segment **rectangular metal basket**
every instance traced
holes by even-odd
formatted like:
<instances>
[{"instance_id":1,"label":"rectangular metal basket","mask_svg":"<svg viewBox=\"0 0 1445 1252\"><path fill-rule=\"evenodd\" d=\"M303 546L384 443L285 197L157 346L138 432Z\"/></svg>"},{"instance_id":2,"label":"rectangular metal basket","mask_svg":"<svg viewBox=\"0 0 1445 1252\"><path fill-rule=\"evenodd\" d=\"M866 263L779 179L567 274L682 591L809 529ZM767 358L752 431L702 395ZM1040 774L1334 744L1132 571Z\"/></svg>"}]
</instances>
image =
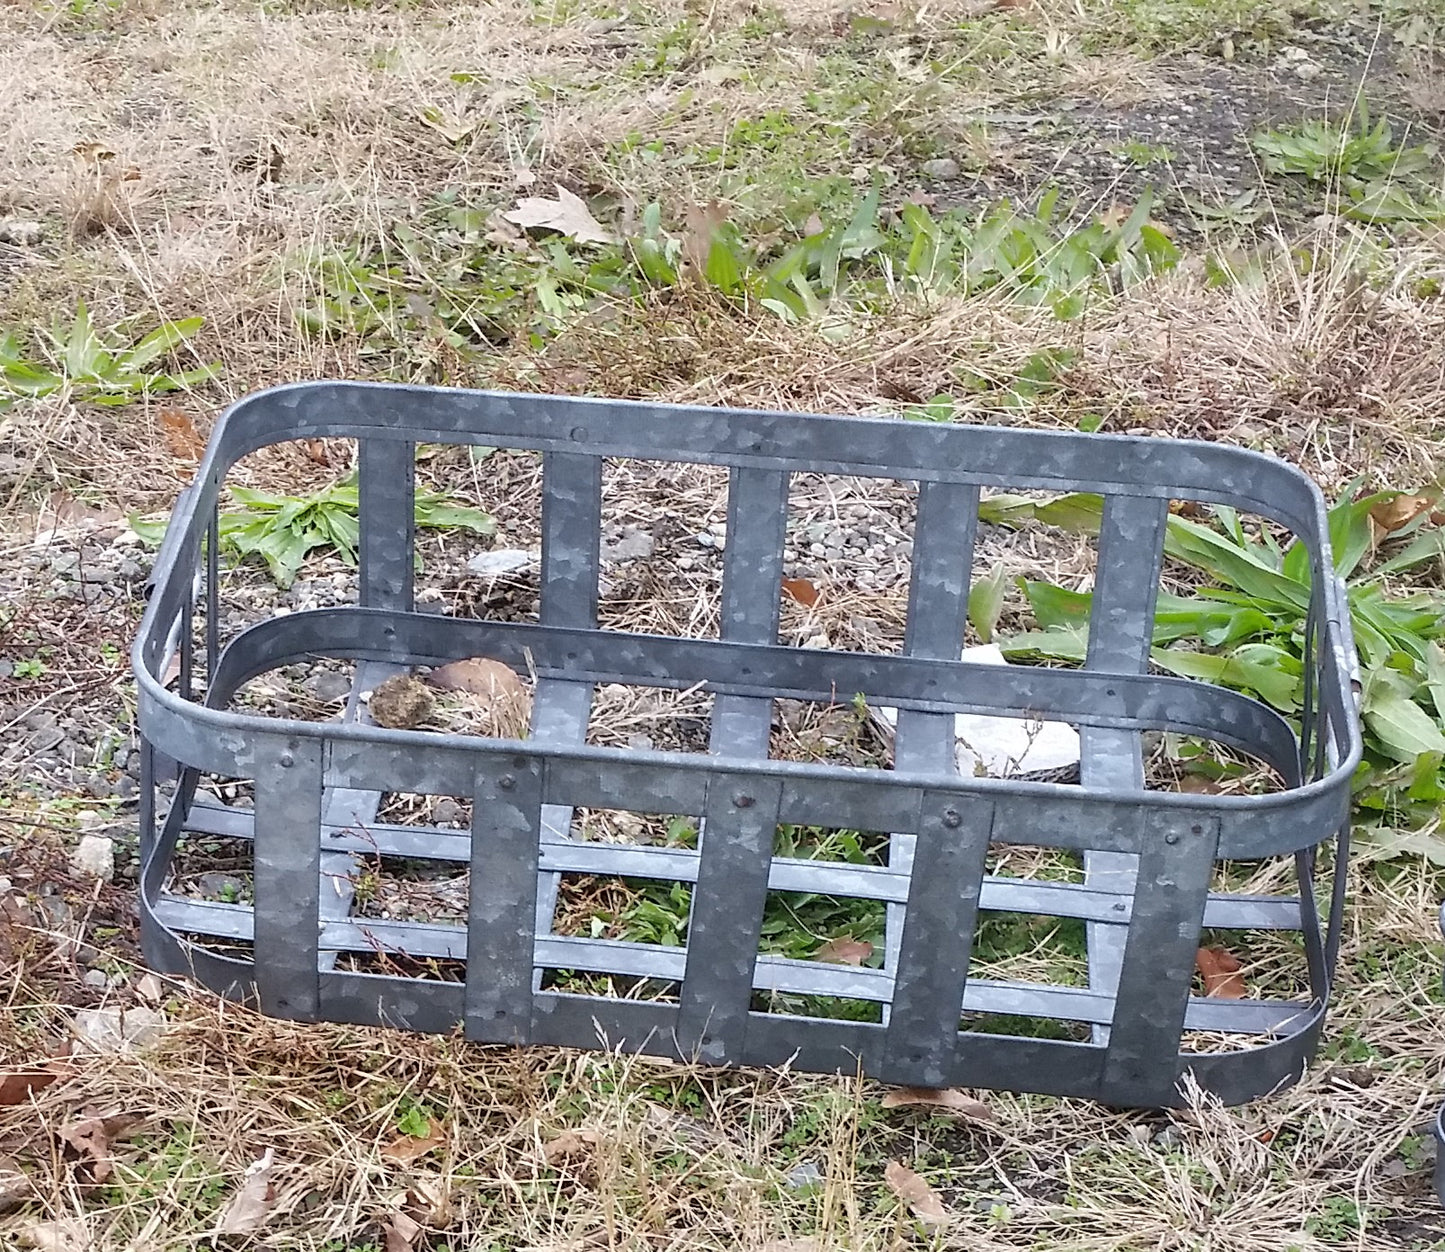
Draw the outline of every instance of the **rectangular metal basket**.
<instances>
[{"instance_id":1,"label":"rectangular metal basket","mask_svg":"<svg viewBox=\"0 0 1445 1252\"><path fill-rule=\"evenodd\" d=\"M1177 1105L1185 1073L1226 1102L1244 1101L1297 1080L1315 1050L1328 1000L1343 900L1349 782L1361 748L1352 691L1353 652L1343 588L1333 574L1322 496L1302 473L1262 454L1202 443L353 383L312 383L252 394L220 418L196 481L179 499L156 563L151 600L134 649L142 740L142 923L148 960L283 1018L389 1025L495 1043L617 1048L715 1064L784 1065L918 1086L964 1085L1085 1096L1123 1107ZM1241 693L1150 671L1149 656L1171 501L1243 509L1293 533L1308 552L1312 587L1303 638L1304 706L1290 719ZM357 439L360 501L358 604L269 617L221 645L217 511L227 474L240 458L272 443L320 437ZM917 490L906 639L896 655L779 645L790 476L804 472L895 479ZM501 622L419 612L414 601L414 447L460 443L537 451L541 462L540 622ZM681 638L597 629L604 458L726 466L728 497L718 639ZM1102 495L1086 665L1079 669L984 665L961 660L982 490ZM481 654L536 679L530 734L513 740L371 725L357 694L394 673ZM556 931L553 912L564 873L681 882L692 891L684 945L668 947ZM878 969L760 954L760 926L770 890L884 902L888 926ZM852 701L899 710L892 769L769 759L774 700ZM1054 720L1080 729L1082 758L1076 783L961 777L954 763L957 713ZM607 682L711 692L708 752L637 751L590 746L584 739L595 688ZM969 975L979 912L1067 918L1087 929L1088 986ZM354 885L367 855L445 860L471 867L465 926L358 916ZM1194 981L1200 934L1216 929L1296 932L1304 993L1281 999L1208 997ZM1264 761L1283 783L1272 795L1191 794L1146 789L1140 739L1150 730L1204 738ZM238 688L259 675L316 656L355 662L355 687L344 719L319 724L232 709ZM251 901L198 900L170 889L178 844L220 835L254 841ZM569 815L580 807L693 816L698 849L572 839ZM775 831L786 825L884 832L887 864L810 861L776 854ZM379 822L378 801L389 791L466 798L472 805L471 831ZM1082 882L990 873L990 847L1027 844L1082 857ZM1220 890L1219 864L1275 858L1290 872L1287 895L1239 895ZM870 1021L770 1010L777 994L878 1006ZM223 804L196 785L206 775L254 780L253 807ZM356 969L354 957L382 948L417 959L416 974ZM1014 1024L1006 1033L973 1028L982 1015ZM428 976L426 962L451 962L452 978Z\"/></svg>"}]
</instances>

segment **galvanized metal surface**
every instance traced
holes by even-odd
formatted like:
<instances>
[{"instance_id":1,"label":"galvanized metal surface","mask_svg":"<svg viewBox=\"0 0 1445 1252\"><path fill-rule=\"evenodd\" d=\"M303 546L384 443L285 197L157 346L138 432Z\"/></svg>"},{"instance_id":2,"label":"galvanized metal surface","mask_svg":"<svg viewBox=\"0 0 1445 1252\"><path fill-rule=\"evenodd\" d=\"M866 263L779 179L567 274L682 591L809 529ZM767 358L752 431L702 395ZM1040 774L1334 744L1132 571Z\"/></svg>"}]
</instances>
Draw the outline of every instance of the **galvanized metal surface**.
<instances>
[{"instance_id":1,"label":"galvanized metal surface","mask_svg":"<svg viewBox=\"0 0 1445 1252\"><path fill-rule=\"evenodd\" d=\"M157 560L152 598L134 650L144 745L142 919L148 960L281 1016L450 1030L487 1042L616 1047L720 1064L784 1064L924 1086L969 1085L1087 1096L1124 1107L1177 1104L1183 1073L1233 1103L1297 1080L1315 1047L1327 1003L1342 910L1349 779L1359 753L1347 608L1331 566L1322 499L1304 475L1272 459L1219 445L350 383L283 386L242 400L219 421L196 483L182 495ZM1291 529L1309 550L1312 577L1301 728L1236 692L1146 671L1170 500L1248 509ZM360 440L360 605L268 619L219 647L215 515L223 478L240 456L275 441L328 435ZM811 471L890 477L919 484L908 625L901 656L780 647L779 594L790 474ZM413 611L412 448L425 441L537 449L543 456L541 624L461 620ZM1087 664L1079 671L959 662L981 489L1101 492L1105 499ZM730 467L719 639L675 639L597 630L602 457L689 461ZM403 668L482 654L537 676L531 736L519 742L372 726L356 694ZM553 917L563 872L680 881L694 888L684 948L555 934ZM767 892L804 891L885 902L888 926L882 968L846 967L758 953ZM900 710L892 771L768 760L773 699L829 701L854 695ZM1080 785L959 777L953 759L953 715L959 711L1069 721L1083 733ZM707 688L714 696L708 754L618 751L583 743L596 683ZM970 977L970 950L980 909L1082 919L1088 927L1088 988ZM1191 994L1195 951L1203 927L1300 931L1311 992L1298 1000L1210 999ZM360 856L380 853L470 866L466 926L356 917L350 884ZM1145 790L1140 734L1148 729L1204 736L1268 761L1287 784L1277 795L1207 796ZM319 656L357 661L356 685L342 723L283 722L227 709L243 682L282 665ZM178 840L209 834L254 841L254 907L196 899L167 890ZM699 850L574 841L568 833L578 806L700 818ZM782 858L773 853L779 823L888 832L886 866ZM1085 882L1043 882L986 873L990 843L1032 844L1082 852ZM1251 898L1210 891L1216 860L1293 856L1299 894ZM471 798L471 831L378 822L380 796L395 791ZM552 989L548 970L675 983L672 999L623 999ZM464 982L348 969L349 955L380 951L465 963ZM768 991L879 1004L876 1022L765 1012ZM1019 1037L960 1028L979 1012L1084 1024L1087 1039ZM202 772L255 780L254 811L222 805L195 789ZM1316 909L1315 847L1336 841L1326 917ZM205 696L192 693L193 613L204 610ZM166 761L181 765L176 799L161 818L154 785ZM162 681L177 648L183 661L179 692Z\"/></svg>"},{"instance_id":2,"label":"galvanized metal surface","mask_svg":"<svg viewBox=\"0 0 1445 1252\"><path fill-rule=\"evenodd\" d=\"M1435 1184L1437 1195L1443 1205L1445 1202L1445 1106L1442 1107L1437 1116L1434 1128L1436 1143L1435 1172ZM1445 937L1445 905L1442 905L1439 921L1442 937Z\"/></svg>"}]
</instances>

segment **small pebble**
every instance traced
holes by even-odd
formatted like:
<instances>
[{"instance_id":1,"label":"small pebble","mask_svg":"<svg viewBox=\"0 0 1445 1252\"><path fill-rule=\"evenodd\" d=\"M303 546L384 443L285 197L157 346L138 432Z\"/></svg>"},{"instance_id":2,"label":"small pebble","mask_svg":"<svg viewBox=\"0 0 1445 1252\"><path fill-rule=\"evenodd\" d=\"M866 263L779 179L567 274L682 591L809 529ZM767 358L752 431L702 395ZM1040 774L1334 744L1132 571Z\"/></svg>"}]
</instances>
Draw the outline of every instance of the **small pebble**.
<instances>
[{"instance_id":1,"label":"small pebble","mask_svg":"<svg viewBox=\"0 0 1445 1252\"><path fill-rule=\"evenodd\" d=\"M98 835L83 835L71 857L72 868L78 873L107 882L114 880L115 868L114 842L109 837Z\"/></svg>"},{"instance_id":2,"label":"small pebble","mask_svg":"<svg viewBox=\"0 0 1445 1252\"><path fill-rule=\"evenodd\" d=\"M823 1172L817 1164L811 1161L805 1161L792 1168L787 1177L787 1186L792 1190L803 1190L821 1183L824 1178Z\"/></svg>"}]
</instances>

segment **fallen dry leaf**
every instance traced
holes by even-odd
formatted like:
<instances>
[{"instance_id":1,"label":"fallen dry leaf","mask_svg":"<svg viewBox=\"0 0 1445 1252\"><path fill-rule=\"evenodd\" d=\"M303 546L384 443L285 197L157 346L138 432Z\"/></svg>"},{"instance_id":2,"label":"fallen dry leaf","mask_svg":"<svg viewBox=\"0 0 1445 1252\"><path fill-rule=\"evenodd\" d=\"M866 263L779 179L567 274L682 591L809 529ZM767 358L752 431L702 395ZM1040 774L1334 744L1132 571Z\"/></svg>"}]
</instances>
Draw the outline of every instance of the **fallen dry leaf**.
<instances>
[{"instance_id":1,"label":"fallen dry leaf","mask_svg":"<svg viewBox=\"0 0 1445 1252\"><path fill-rule=\"evenodd\" d=\"M717 230L726 220L727 214L725 206L715 200L706 205L689 205L685 214L682 241L682 254L686 261L699 272L704 270Z\"/></svg>"},{"instance_id":2,"label":"fallen dry leaf","mask_svg":"<svg viewBox=\"0 0 1445 1252\"><path fill-rule=\"evenodd\" d=\"M810 581L803 578L784 578L782 582L782 589L790 598L806 607L811 607L816 604L820 596L820 590Z\"/></svg>"},{"instance_id":3,"label":"fallen dry leaf","mask_svg":"<svg viewBox=\"0 0 1445 1252\"><path fill-rule=\"evenodd\" d=\"M806 220L803 227L803 234L805 238L815 237L824 233L824 224L819 213L813 212Z\"/></svg>"},{"instance_id":4,"label":"fallen dry leaf","mask_svg":"<svg viewBox=\"0 0 1445 1252\"><path fill-rule=\"evenodd\" d=\"M68 1217L52 1221L41 1222L23 1226L15 1233L20 1247L34 1249L38 1252L78 1252L92 1245L86 1229L77 1221Z\"/></svg>"},{"instance_id":5,"label":"fallen dry leaf","mask_svg":"<svg viewBox=\"0 0 1445 1252\"><path fill-rule=\"evenodd\" d=\"M31 1193L31 1186L27 1176L12 1158L0 1155L0 1214L28 1199Z\"/></svg>"},{"instance_id":6,"label":"fallen dry leaf","mask_svg":"<svg viewBox=\"0 0 1445 1252\"><path fill-rule=\"evenodd\" d=\"M104 1183L112 1174L111 1145L122 1139L142 1123L144 1118L137 1114L117 1113L106 1116L88 1116L63 1127L59 1133L62 1140L89 1161L91 1175L96 1183Z\"/></svg>"},{"instance_id":7,"label":"fallen dry leaf","mask_svg":"<svg viewBox=\"0 0 1445 1252\"><path fill-rule=\"evenodd\" d=\"M432 1227L445 1227L451 1221L452 1213L448 1184L445 1178L438 1174L414 1174L409 1177L408 1188L404 1198L409 1209Z\"/></svg>"},{"instance_id":8,"label":"fallen dry leaf","mask_svg":"<svg viewBox=\"0 0 1445 1252\"><path fill-rule=\"evenodd\" d=\"M267 1149L264 1156L247 1167L245 1178L241 1186L222 1211L215 1230L215 1234L254 1234L261 1228L276 1202L275 1170L271 1149Z\"/></svg>"},{"instance_id":9,"label":"fallen dry leaf","mask_svg":"<svg viewBox=\"0 0 1445 1252\"><path fill-rule=\"evenodd\" d=\"M543 1146L542 1155L545 1163L550 1166L573 1157L591 1152L601 1140L596 1130L567 1130L562 1132Z\"/></svg>"},{"instance_id":10,"label":"fallen dry leaf","mask_svg":"<svg viewBox=\"0 0 1445 1252\"><path fill-rule=\"evenodd\" d=\"M317 438L309 438L302 441L303 447L307 457L311 462L323 467L329 467L331 463L330 456L324 440Z\"/></svg>"},{"instance_id":11,"label":"fallen dry leaf","mask_svg":"<svg viewBox=\"0 0 1445 1252\"><path fill-rule=\"evenodd\" d=\"M827 940L814 954L812 959L825 962L857 966L873 954L873 946L870 942L844 937Z\"/></svg>"},{"instance_id":12,"label":"fallen dry leaf","mask_svg":"<svg viewBox=\"0 0 1445 1252\"><path fill-rule=\"evenodd\" d=\"M1226 950L1219 947L1199 948L1196 955L1196 966L1202 978L1206 997L1238 999L1247 995L1240 961Z\"/></svg>"},{"instance_id":13,"label":"fallen dry leaf","mask_svg":"<svg viewBox=\"0 0 1445 1252\"><path fill-rule=\"evenodd\" d=\"M447 1137L440 1123L432 1119L428 1124L427 1134L423 1136L400 1135L382 1148L379 1154L383 1160L393 1164L409 1164L446 1142Z\"/></svg>"},{"instance_id":14,"label":"fallen dry leaf","mask_svg":"<svg viewBox=\"0 0 1445 1252\"><path fill-rule=\"evenodd\" d=\"M467 711L475 720L474 731L502 738L522 738L526 736L532 710L530 689L518 674L503 663L483 657L474 657L446 664L433 671L430 678L432 684L445 690L464 694Z\"/></svg>"},{"instance_id":15,"label":"fallen dry leaf","mask_svg":"<svg viewBox=\"0 0 1445 1252\"><path fill-rule=\"evenodd\" d=\"M96 142L81 142L73 146L72 153L82 162L87 164L98 165L115 157L115 152Z\"/></svg>"},{"instance_id":16,"label":"fallen dry leaf","mask_svg":"<svg viewBox=\"0 0 1445 1252\"><path fill-rule=\"evenodd\" d=\"M556 200L543 197L521 197L512 210L502 215L504 219L525 229L550 229L579 242L612 243L613 236L600 225L582 200L558 183Z\"/></svg>"},{"instance_id":17,"label":"fallen dry leaf","mask_svg":"<svg viewBox=\"0 0 1445 1252\"><path fill-rule=\"evenodd\" d=\"M197 429L193 420L185 410L177 406L163 406L156 411L156 419L168 451L176 459L198 461L204 453L205 441Z\"/></svg>"},{"instance_id":18,"label":"fallen dry leaf","mask_svg":"<svg viewBox=\"0 0 1445 1252\"><path fill-rule=\"evenodd\" d=\"M1434 507L1438 500L1435 496L1427 494L1414 495L1402 493L1389 500L1379 502L1370 509L1370 518L1387 535L1399 530Z\"/></svg>"},{"instance_id":19,"label":"fallen dry leaf","mask_svg":"<svg viewBox=\"0 0 1445 1252\"><path fill-rule=\"evenodd\" d=\"M903 1087L890 1090L884 1096L881 1102L883 1108L922 1106L946 1109L977 1121L996 1122L997 1118L992 1109L981 1100L955 1088L936 1089Z\"/></svg>"},{"instance_id":20,"label":"fallen dry leaf","mask_svg":"<svg viewBox=\"0 0 1445 1252\"><path fill-rule=\"evenodd\" d=\"M1188 773L1184 775L1179 781L1179 791L1188 794L1215 795L1224 793L1224 789L1220 783L1201 774Z\"/></svg>"},{"instance_id":21,"label":"fallen dry leaf","mask_svg":"<svg viewBox=\"0 0 1445 1252\"><path fill-rule=\"evenodd\" d=\"M885 1167L884 1180L891 1191L908 1205L915 1216L926 1224L938 1224L948 1220L949 1213L938 1196L918 1174L897 1161L889 1161Z\"/></svg>"},{"instance_id":22,"label":"fallen dry leaf","mask_svg":"<svg viewBox=\"0 0 1445 1252\"><path fill-rule=\"evenodd\" d=\"M0 1107L17 1105L27 1102L32 1093L42 1090L59 1079L68 1076L72 1070L65 1063L52 1060L39 1065L22 1068L0 1074Z\"/></svg>"},{"instance_id":23,"label":"fallen dry leaf","mask_svg":"<svg viewBox=\"0 0 1445 1252\"><path fill-rule=\"evenodd\" d=\"M456 144L468 138L477 129L478 121L453 118L434 106L417 111L418 120L444 137L449 143Z\"/></svg>"},{"instance_id":24,"label":"fallen dry leaf","mask_svg":"<svg viewBox=\"0 0 1445 1252\"><path fill-rule=\"evenodd\" d=\"M429 676L430 683L443 690L463 692L490 700L511 700L525 694L527 688L516 672L504 663L485 657L471 657L447 663L434 669Z\"/></svg>"},{"instance_id":25,"label":"fallen dry leaf","mask_svg":"<svg viewBox=\"0 0 1445 1252\"><path fill-rule=\"evenodd\" d=\"M421 1225L403 1213L395 1213L385 1222L385 1252L410 1252L423 1230Z\"/></svg>"}]
</instances>

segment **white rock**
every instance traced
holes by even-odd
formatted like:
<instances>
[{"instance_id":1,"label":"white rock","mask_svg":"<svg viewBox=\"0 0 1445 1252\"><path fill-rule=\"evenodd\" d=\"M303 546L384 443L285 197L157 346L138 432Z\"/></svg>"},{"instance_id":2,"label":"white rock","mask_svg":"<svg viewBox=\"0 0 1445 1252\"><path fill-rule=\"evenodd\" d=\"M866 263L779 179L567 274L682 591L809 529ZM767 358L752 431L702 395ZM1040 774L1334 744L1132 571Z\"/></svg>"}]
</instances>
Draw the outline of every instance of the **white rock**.
<instances>
[{"instance_id":1,"label":"white rock","mask_svg":"<svg viewBox=\"0 0 1445 1252\"><path fill-rule=\"evenodd\" d=\"M123 1053L136 1051L152 1045L159 1039L168 1021L163 1014L152 1008L138 1006L129 1008L111 1007L76 1011L74 1021L75 1038L82 1049L100 1053Z\"/></svg>"},{"instance_id":2,"label":"white rock","mask_svg":"<svg viewBox=\"0 0 1445 1252\"><path fill-rule=\"evenodd\" d=\"M115 871L114 840L102 835L87 834L82 836L71 857L72 868L78 873L107 882L113 881Z\"/></svg>"},{"instance_id":3,"label":"white rock","mask_svg":"<svg viewBox=\"0 0 1445 1252\"><path fill-rule=\"evenodd\" d=\"M0 242L20 247L33 247L41 242L44 232L40 222L25 219L9 217L0 219Z\"/></svg>"},{"instance_id":4,"label":"white rock","mask_svg":"<svg viewBox=\"0 0 1445 1252\"><path fill-rule=\"evenodd\" d=\"M1072 726L1057 722L959 713L954 720L959 771L966 777L982 775L1001 778L1027 773L1065 768L1078 764L1080 759L1080 737ZM961 654L962 660L995 665L1009 664L996 645L985 645L966 649ZM896 710L880 706L875 711L889 733L896 725Z\"/></svg>"},{"instance_id":5,"label":"white rock","mask_svg":"<svg viewBox=\"0 0 1445 1252\"><path fill-rule=\"evenodd\" d=\"M487 576L496 576L528 568L537 562L537 557L528 551L517 549L494 549L474 556L468 562L467 568L470 572Z\"/></svg>"}]
</instances>

